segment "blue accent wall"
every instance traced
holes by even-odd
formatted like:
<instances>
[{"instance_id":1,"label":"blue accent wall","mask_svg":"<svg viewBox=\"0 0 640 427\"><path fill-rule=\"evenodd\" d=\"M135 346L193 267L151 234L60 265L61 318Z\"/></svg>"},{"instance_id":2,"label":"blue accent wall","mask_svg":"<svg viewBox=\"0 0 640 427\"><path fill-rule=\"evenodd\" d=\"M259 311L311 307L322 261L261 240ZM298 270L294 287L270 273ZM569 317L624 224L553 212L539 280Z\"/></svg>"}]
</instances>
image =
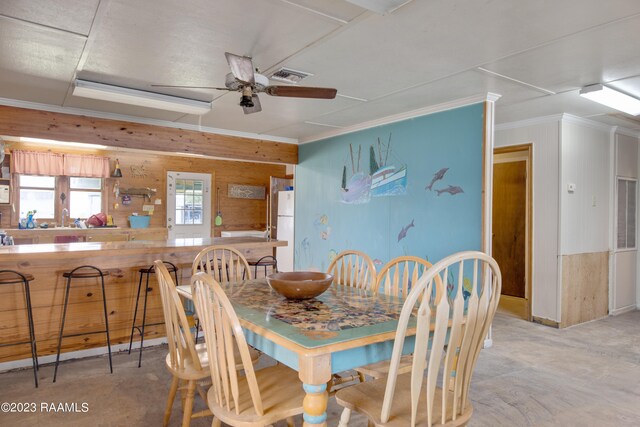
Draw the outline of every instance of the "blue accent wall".
<instances>
[{"instance_id":1,"label":"blue accent wall","mask_svg":"<svg viewBox=\"0 0 640 427\"><path fill-rule=\"evenodd\" d=\"M299 149L299 163L296 168L295 231L295 270L326 270L334 254L347 249L362 250L375 260L378 268L391 259L403 255L416 255L434 262L454 252L481 249L483 159L484 105L479 103L301 145ZM441 178L434 181L431 190L426 188L442 169ZM375 179L385 179L391 182L374 184ZM371 161L371 146L375 162Z\"/></svg>"}]
</instances>

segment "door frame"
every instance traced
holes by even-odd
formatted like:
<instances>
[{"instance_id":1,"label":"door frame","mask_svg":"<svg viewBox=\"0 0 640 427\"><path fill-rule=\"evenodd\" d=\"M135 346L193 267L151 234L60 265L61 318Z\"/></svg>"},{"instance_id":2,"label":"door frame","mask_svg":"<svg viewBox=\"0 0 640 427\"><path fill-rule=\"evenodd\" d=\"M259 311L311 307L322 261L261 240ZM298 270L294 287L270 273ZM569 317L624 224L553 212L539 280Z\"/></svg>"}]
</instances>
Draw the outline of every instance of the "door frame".
<instances>
[{"instance_id":1,"label":"door frame","mask_svg":"<svg viewBox=\"0 0 640 427\"><path fill-rule=\"evenodd\" d=\"M533 260L533 158L533 144L530 143L494 148L493 159L493 163L505 163L511 161L526 161L526 193L527 208L525 211L526 218L525 233L525 282L526 321L532 321L532 303L533 289L532 282ZM496 155L500 155L503 159L496 160Z\"/></svg>"}]
</instances>

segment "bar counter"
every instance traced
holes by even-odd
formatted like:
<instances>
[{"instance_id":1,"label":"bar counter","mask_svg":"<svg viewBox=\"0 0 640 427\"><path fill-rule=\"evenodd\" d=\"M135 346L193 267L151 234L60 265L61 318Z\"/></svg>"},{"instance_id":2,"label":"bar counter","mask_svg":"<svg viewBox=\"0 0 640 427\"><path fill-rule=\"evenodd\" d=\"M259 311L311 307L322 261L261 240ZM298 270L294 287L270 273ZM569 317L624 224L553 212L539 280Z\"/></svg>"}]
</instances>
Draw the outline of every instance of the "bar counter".
<instances>
[{"instance_id":1,"label":"bar counter","mask_svg":"<svg viewBox=\"0 0 640 427\"><path fill-rule=\"evenodd\" d=\"M112 346L129 342L139 276L138 269L151 266L156 259L173 262L180 268L180 281L186 284L190 274L191 265L197 253L204 248L213 245L224 245L236 248L249 259L273 254L275 247L286 246L287 242L267 239L247 237L203 238L158 241L134 241L20 245L0 247L0 270L8 269L32 274L34 278L30 285L38 356L55 355L61 319L66 281L62 276L63 272L84 265L91 265L110 272L105 279L109 325ZM92 334L88 332L104 329L101 290L97 279L87 279L72 282L64 334L80 334L63 340L62 353L106 346L105 333ZM25 303L21 287L13 285L0 287L0 344L28 340L29 335ZM145 341L164 336L162 306L156 280L153 275L150 280L146 324L161 323L157 325L145 327ZM30 358L30 346L26 345L0 347L0 363L20 359ZM143 283L142 288L138 319L142 316ZM140 341L137 332L133 341Z\"/></svg>"}]
</instances>

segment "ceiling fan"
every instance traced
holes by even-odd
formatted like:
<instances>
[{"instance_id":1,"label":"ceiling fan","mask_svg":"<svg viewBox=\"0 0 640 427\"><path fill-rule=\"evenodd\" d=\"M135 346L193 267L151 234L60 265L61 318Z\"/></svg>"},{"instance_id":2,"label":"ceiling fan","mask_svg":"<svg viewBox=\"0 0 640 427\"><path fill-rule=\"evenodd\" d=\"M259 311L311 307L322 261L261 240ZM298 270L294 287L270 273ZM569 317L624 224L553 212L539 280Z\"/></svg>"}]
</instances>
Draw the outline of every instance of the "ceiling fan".
<instances>
[{"instance_id":1,"label":"ceiling fan","mask_svg":"<svg viewBox=\"0 0 640 427\"><path fill-rule=\"evenodd\" d=\"M225 55L231 71L226 77L224 88L220 87L196 86L164 85L151 85L157 87L178 88L209 89L231 91L236 91L241 93L240 106L242 106L245 114L250 114L262 111L258 94L263 92L272 96L307 98L326 99L334 99L337 93L337 89L331 88L305 87L299 86L277 85L270 85L267 77L257 72L253 65L251 58L226 52Z\"/></svg>"}]
</instances>

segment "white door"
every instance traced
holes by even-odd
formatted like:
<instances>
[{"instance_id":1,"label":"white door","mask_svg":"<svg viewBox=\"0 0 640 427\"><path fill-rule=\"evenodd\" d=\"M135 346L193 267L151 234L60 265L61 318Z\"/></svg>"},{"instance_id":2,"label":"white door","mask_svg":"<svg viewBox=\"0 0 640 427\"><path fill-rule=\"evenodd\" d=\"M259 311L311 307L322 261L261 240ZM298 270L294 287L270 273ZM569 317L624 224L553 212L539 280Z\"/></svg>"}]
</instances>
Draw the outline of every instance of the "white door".
<instances>
[{"instance_id":1,"label":"white door","mask_svg":"<svg viewBox=\"0 0 640 427\"><path fill-rule=\"evenodd\" d=\"M207 238L211 236L211 174L182 172L176 172L168 171L167 176L167 226L169 239L188 238Z\"/></svg>"}]
</instances>

